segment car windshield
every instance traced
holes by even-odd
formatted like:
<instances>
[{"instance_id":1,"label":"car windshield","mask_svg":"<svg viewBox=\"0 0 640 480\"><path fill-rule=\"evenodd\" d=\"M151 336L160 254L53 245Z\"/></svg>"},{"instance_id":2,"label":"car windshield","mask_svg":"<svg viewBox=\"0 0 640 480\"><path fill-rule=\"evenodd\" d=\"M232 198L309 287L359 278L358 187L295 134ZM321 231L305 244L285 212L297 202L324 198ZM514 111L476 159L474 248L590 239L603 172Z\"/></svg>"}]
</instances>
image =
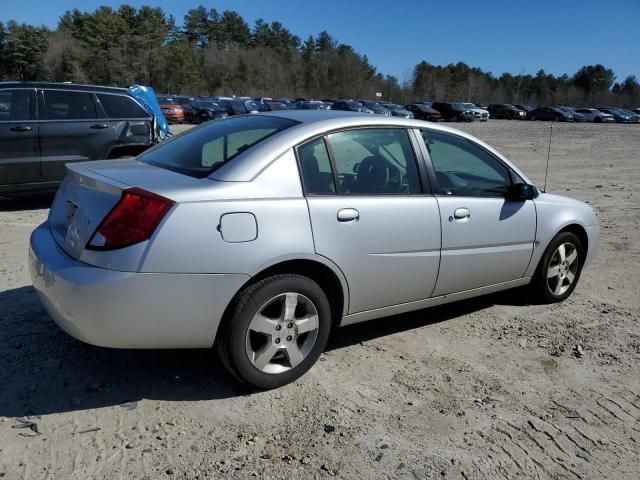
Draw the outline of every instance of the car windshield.
<instances>
[{"instance_id":1,"label":"car windshield","mask_svg":"<svg viewBox=\"0 0 640 480\"><path fill-rule=\"evenodd\" d=\"M269 137L282 131L298 123L288 119L256 115L251 115L232 118L205 124L174 137L146 151L138 157L139 161L187 175L199 178L206 177L214 171L237 156Z\"/></svg>"},{"instance_id":2,"label":"car windshield","mask_svg":"<svg viewBox=\"0 0 640 480\"><path fill-rule=\"evenodd\" d=\"M320 109L324 109L325 107L324 103L318 102L304 102L300 105L302 109L309 109L313 110Z\"/></svg>"},{"instance_id":3,"label":"car windshield","mask_svg":"<svg viewBox=\"0 0 640 480\"><path fill-rule=\"evenodd\" d=\"M477 106L471 103L462 103L463 107L467 109L473 109L477 108Z\"/></svg>"},{"instance_id":4,"label":"car windshield","mask_svg":"<svg viewBox=\"0 0 640 480\"><path fill-rule=\"evenodd\" d=\"M467 107L463 106L465 105L461 103L453 103L451 104L452 108L453 108L457 110L463 110L467 108Z\"/></svg>"},{"instance_id":5,"label":"car windshield","mask_svg":"<svg viewBox=\"0 0 640 480\"><path fill-rule=\"evenodd\" d=\"M218 104L208 101L197 101L199 102L194 102L194 106L198 107L199 108L209 108L216 109L218 108Z\"/></svg>"},{"instance_id":6,"label":"car windshield","mask_svg":"<svg viewBox=\"0 0 640 480\"><path fill-rule=\"evenodd\" d=\"M357 109L364 107L360 103L352 101L348 101L344 103L350 108Z\"/></svg>"}]
</instances>

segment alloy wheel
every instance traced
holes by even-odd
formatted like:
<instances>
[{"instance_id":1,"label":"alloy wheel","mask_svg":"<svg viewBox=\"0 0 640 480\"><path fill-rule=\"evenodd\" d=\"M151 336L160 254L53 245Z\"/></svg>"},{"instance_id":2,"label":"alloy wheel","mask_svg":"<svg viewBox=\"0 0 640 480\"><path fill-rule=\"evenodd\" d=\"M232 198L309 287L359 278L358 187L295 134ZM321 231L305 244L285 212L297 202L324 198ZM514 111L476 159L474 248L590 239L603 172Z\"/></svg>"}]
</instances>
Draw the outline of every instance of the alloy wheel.
<instances>
[{"instance_id":1,"label":"alloy wheel","mask_svg":"<svg viewBox=\"0 0 640 480\"><path fill-rule=\"evenodd\" d=\"M575 245L568 243L562 243L556 250L551 257L547 271L547 284L550 290L554 295L558 296L562 295L570 288L574 281L578 270L579 264L578 251Z\"/></svg>"},{"instance_id":2,"label":"alloy wheel","mask_svg":"<svg viewBox=\"0 0 640 480\"><path fill-rule=\"evenodd\" d=\"M246 353L253 366L263 373L278 374L294 368L304 361L314 347L318 336L319 320L317 308L311 300L302 294L292 292L288 292L273 297L262 306L252 318L246 333Z\"/></svg>"}]
</instances>

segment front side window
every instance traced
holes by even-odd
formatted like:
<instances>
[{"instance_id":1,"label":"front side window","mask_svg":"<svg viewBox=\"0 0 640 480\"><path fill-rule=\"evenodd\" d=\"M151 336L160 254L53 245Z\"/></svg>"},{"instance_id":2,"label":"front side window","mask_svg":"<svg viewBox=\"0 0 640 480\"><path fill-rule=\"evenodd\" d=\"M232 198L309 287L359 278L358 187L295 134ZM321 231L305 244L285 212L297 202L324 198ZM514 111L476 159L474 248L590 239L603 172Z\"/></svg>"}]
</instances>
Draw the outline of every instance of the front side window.
<instances>
[{"instance_id":1,"label":"front side window","mask_svg":"<svg viewBox=\"0 0 640 480\"><path fill-rule=\"evenodd\" d=\"M4 90L0 92L0 121L16 121L29 120L30 118L32 107L32 102L31 91L27 90Z\"/></svg>"},{"instance_id":2,"label":"front side window","mask_svg":"<svg viewBox=\"0 0 640 480\"><path fill-rule=\"evenodd\" d=\"M456 135L436 131L422 130L421 132L428 149L441 194L460 196L500 197L506 194L511 182L510 170L489 153L474 143Z\"/></svg>"},{"instance_id":3,"label":"front side window","mask_svg":"<svg viewBox=\"0 0 640 480\"><path fill-rule=\"evenodd\" d=\"M339 132L328 135L327 139L333 154L337 176L339 180L339 193L344 194L374 195L389 194L417 194L421 192L420 182L415 158L407 130L395 128L372 128Z\"/></svg>"},{"instance_id":4,"label":"front side window","mask_svg":"<svg viewBox=\"0 0 640 480\"><path fill-rule=\"evenodd\" d=\"M298 123L284 118L253 115L232 118L205 124L178 135L148 150L138 157L139 160L153 165L187 175L199 178L205 177L243 152L249 149L267 138L284 130Z\"/></svg>"},{"instance_id":5,"label":"front side window","mask_svg":"<svg viewBox=\"0 0 640 480\"><path fill-rule=\"evenodd\" d=\"M109 118L142 118L149 117L149 114L138 104L130 97L124 95L102 94L97 94L97 96L106 113Z\"/></svg>"},{"instance_id":6,"label":"front side window","mask_svg":"<svg viewBox=\"0 0 640 480\"><path fill-rule=\"evenodd\" d=\"M95 104L90 93L84 92L75 92L60 90L44 90L44 99L45 107L44 118L50 120L74 120L93 119L97 118L97 114Z\"/></svg>"},{"instance_id":7,"label":"front side window","mask_svg":"<svg viewBox=\"0 0 640 480\"><path fill-rule=\"evenodd\" d=\"M319 138L302 146L297 149L299 163L305 191L308 194L330 194L336 192L333 174L330 161L325 142L323 138Z\"/></svg>"}]
</instances>

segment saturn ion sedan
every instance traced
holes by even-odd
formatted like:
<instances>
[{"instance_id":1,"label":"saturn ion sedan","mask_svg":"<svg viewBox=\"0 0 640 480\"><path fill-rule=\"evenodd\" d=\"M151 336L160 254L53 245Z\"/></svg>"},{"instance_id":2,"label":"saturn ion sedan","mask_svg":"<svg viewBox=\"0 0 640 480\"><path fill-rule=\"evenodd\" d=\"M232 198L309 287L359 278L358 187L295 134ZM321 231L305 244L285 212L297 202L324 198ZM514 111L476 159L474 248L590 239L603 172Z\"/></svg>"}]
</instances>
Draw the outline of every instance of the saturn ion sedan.
<instances>
[{"instance_id":1,"label":"saturn ion sedan","mask_svg":"<svg viewBox=\"0 0 640 480\"><path fill-rule=\"evenodd\" d=\"M463 132L418 120L343 112L302 110L238 116L201 125L152 148L133 159L70 164L46 222L35 229L30 240L30 272L35 288L48 312L63 330L86 343L115 348L216 348L227 368L242 382L260 388L275 388L298 378L317 361L333 328L526 285L544 302L561 302L574 291L582 270L596 252L599 229L593 209L585 203L539 190L519 169L491 147Z\"/></svg>"}]
</instances>

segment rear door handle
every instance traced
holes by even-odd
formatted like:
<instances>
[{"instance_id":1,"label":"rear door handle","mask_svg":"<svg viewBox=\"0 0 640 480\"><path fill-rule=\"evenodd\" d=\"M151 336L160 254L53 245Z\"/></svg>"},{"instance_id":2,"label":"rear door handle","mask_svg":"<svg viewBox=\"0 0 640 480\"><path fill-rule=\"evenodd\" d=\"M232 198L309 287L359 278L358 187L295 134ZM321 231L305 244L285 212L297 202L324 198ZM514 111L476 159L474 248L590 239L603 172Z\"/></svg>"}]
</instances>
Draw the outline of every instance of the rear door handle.
<instances>
[{"instance_id":1,"label":"rear door handle","mask_svg":"<svg viewBox=\"0 0 640 480\"><path fill-rule=\"evenodd\" d=\"M90 126L90 128L95 129L104 129L108 128L108 125L106 124L102 124L98 123Z\"/></svg>"},{"instance_id":2,"label":"rear door handle","mask_svg":"<svg viewBox=\"0 0 640 480\"><path fill-rule=\"evenodd\" d=\"M32 130L33 129L29 126L19 125L21 126L17 126L10 128L11 131L16 132L27 132Z\"/></svg>"},{"instance_id":3,"label":"rear door handle","mask_svg":"<svg viewBox=\"0 0 640 480\"><path fill-rule=\"evenodd\" d=\"M340 222L348 222L355 221L359 219L359 214L358 210L351 208L345 208L338 211L337 216L337 220Z\"/></svg>"},{"instance_id":4,"label":"rear door handle","mask_svg":"<svg viewBox=\"0 0 640 480\"><path fill-rule=\"evenodd\" d=\"M453 218L450 217L450 221L454 220L461 220L466 219L470 217L470 210L467 208L461 207L463 208L457 208L454 212Z\"/></svg>"}]
</instances>

